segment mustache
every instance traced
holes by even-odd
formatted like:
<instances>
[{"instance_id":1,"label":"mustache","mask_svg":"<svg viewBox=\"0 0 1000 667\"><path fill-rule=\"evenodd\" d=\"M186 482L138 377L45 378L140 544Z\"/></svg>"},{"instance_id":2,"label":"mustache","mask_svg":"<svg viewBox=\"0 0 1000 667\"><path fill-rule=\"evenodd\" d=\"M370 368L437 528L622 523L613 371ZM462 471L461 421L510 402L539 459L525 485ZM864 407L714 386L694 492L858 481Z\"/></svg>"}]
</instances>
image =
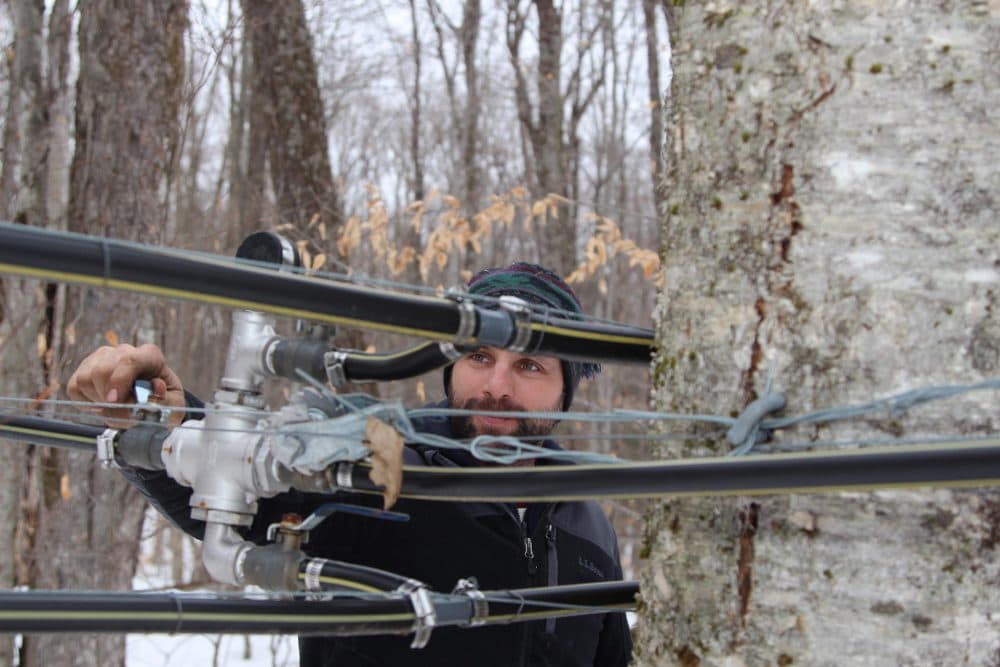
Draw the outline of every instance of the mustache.
<instances>
[{"instance_id":1,"label":"mustache","mask_svg":"<svg viewBox=\"0 0 1000 667\"><path fill-rule=\"evenodd\" d=\"M527 411L524 406L506 397L494 398L496 397L487 397L475 398L475 397L466 400L461 406L456 406L461 409L472 410L501 412L508 411L522 412Z\"/></svg>"}]
</instances>

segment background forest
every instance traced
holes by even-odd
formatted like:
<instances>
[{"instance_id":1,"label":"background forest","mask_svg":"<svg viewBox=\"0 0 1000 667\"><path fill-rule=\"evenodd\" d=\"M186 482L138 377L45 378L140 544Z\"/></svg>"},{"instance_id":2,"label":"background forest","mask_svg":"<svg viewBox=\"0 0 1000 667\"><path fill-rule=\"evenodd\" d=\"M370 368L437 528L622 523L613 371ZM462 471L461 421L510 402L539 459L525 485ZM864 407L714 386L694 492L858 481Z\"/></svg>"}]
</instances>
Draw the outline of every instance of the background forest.
<instances>
[{"instance_id":1,"label":"background forest","mask_svg":"<svg viewBox=\"0 0 1000 667\"><path fill-rule=\"evenodd\" d=\"M3 2L2 39L8 47L0 85L8 102L3 119L0 219L166 246L232 254L244 235L264 228L292 237L313 269L443 288L461 285L477 269L519 260L540 261L569 276L592 314L650 327L659 262L655 250L663 93L669 52L664 9L658 1L608 2L387 0L378 2L121 2ZM4 522L0 569L3 586L129 588L141 538L155 538L154 554L173 564L176 585L205 583L205 573L181 570L185 540L164 524L146 521L139 495L80 455L22 447L0 481ZM80 357L100 344L157 342L191 389L208 396L222 373L229 320L226 310L4 278L3 353L5 396L58 397ZM121 660L121 638L103 638L70 645L57 638L28 638L19 653L24 664L105 664ZM648 405L648 374L609 367L603 379L581 389L576 409ZM366 388L416 404L442 396L437 375L420 381ZM630 570L641 528L637 502L612 504ZM408 341L345 331L337 338L341 345L388 351ZM607 451L627 445L604 440L593 444Z\"/></svg>"},{"instance_id":2,"label":"background forest","mask_svg":"<svg viewBox=\"0 0 1000 667\"><path fill-rule=\"evenodd\" d=\"M569 276L593 315L656 328L657 349L648 372L613 366L579 393L576 408L647 407L685 414L735 415L772 388L786 392L789 413L856 404L923 386L993 386L907 413L892 406L847 422L797 427L771 444L786 449L996 441L999 426L995 384L1000 373L1000 170L1000 5L994 0L657 1L433 0L238 2L6 0L0 25L5 51L0 217L20 223L228 254L251 230L275 229L296 240L312 268L447 290L484 265L539 259ZM1000 502L995 488L883 490L609 503L628 573L641 579L635 660L638 665L1000 665ZM154 585L204 586L187 541L144 515L144 503L121 479L95 468L91 456L12 445L0 470L0 587L129 589L139 554L170 554ZM81 354L109 341L157 342L196 393L211 391L222 365L229 313L220 309L4 277L0 318L0 389L7 398L56 399ZM122 637L33 637L0 641L0 662L39 665L121 664ZM717 430L680 424L654 442L619 439L573 442L635 459L726 455L731 447ZM441 396L437 377L377 387L381 395L419 402ZM401 339L341 331L340 345L385 350L402 347ZM23 408L51 415L60 408L40 403ZM606 423L584 433L609 434Z\"/></svg>"}]
</instances>

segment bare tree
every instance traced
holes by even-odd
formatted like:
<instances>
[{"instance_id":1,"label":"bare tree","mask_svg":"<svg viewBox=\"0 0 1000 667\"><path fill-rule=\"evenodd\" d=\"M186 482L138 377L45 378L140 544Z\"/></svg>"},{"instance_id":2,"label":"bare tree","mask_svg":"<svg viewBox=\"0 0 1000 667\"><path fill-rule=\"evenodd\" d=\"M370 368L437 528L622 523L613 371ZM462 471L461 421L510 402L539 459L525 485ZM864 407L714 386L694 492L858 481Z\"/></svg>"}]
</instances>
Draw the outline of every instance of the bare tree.
<instances>
[{"instance_id":1,"label":"bare tree","mask_svg":"<svg viewBox=\"0 0 1000 667\"><path fill-rule=\"evenodd\" d=\"M162 236L169 210L165 197L165 184L176 159L178 127L177 116L184 71L184 33L187 22L186 2L149 2L131 5L127 11L109 0L82 4L79 16L80 73L77 88L75 146L71 168L68 225L71 230L154 242ZM123 480L98 468L91 455L64 453L52 456L40 479L31 579L32 587L87 588L109 590L130 588L144 506L140 496ZM67 336L61 358L69 369L110 330L126 341L153 337L158 324L153 311L137 301L84 289L75 292L67 307L66 325L75 335ZM22 664L71 665L122 664L124 657L123 637L26 637Z\"/></svg>"},{"instance_id":2,"label":"bare tree","mask_svg":"<svg viewBox=\"0 0 1000 667\"><path fill-rule=\"evenodd\" d=\"M3 137L3 166L0 176L0 217L28 224L45 225L45 140L43 106L43 5L22 1L9 3L14 25L14 45L9 54L10 82ZM40 357L35 341L39 331L43 330L44 294L33 281L7 277L0 281L0 359L5 370L0 386L6 396L36 395L44 389L44 357ZM18 550L17 518L21 512L21 490L28 458L23 446L18 443L3 443L8 456L0 470L0 516L5 517L0 534L0 586L11 589L17 582L17 565L23 554ZM16 648L12 637L0 640L0 662L13 665Z\"/></svg>"},{"instance_id":3,"label":"bare tree","mask_svg":"<svg viewBox=\"0 0 1000 667\"><path fill-rule=\"evenodd\" d=\"M11 55L11 86L5 123L0 217L27 224L42 226L60 226L66 198L66 110L69 15L66 0L57 0L50 9L48 38L44 33L44 4L22 1L8 3L14 23L14 44ZM4 369L2 387L5 396L33 396L40 399L50 396L58 389L58 380L53 372L61 337L59 311L63 290L53 285L40 285L35 281L8 277L0 281L0 360ZM5 519L0 539L0 576L5 587L29 581L32 565L30 554L37 518L37 487L50 451L14 444L10 446L0 478L0 513ZM0 651L0 661L14 662L13 645L5 640Z\"/></svg>"},{"instance_id":4,"label":"bare tree","mask_svg":"<svg viewBox=\"0 0 1000 667\"><path fill-rule=\"evenodd\" d=\"M651 172L655 205L657 212L662 214L664 199L664 180L662 146L664 136L663 109L664 91L661 85L659 72L660 46L656 16L657 0L642 0L642 7L646 37L647 72L649 83L649 95L650 129L649 136Z\"/></svg>"},{"instance_id":5,"label":"bare tree","mask_svg":"<svg viewBox=\"0 0 1000 667\"><path fill-rule=\"evenodd\" d=\"M479 77L478 47L482 17L481 0L465 0L462 4L461 22L457 24L451 20L436 0L428 0L428 8L436 36L436 47L448 98L455 143L459 148L458 162L462 176L462 188L458 192L466 212L470 215L478 210L481 203L481 159L478 153L479 133L479 121L482 105ZM457 77L461 65L464 89L464 101L460 95ZM456 55L449 57L447 47L454 38Z\"/></svg>"},{"instance_id":6,"label":"bare tree","mask_svg":"<svg viewBox=\"0 0 1000 667\"><path fill-rule=\"evenodd\" d=\"M737 412L765 389L770 368L793 413L863 401L918 386L964 383L995 377L1000 367L1000 328L997 323L1000 228L997 224L996 115L1000 77L996 54L1000 23L983 4L919 1L884 7L830 3L675 4L674 65L668 159L668 197L662 229L667 286L657 307L659 352L654 362L655 401L663 410ZM998 500L996 490L911 490L667 501L649 514L649 560L643 574L637 664L994 664L1000 654ZM995 393L927 407L898 418L820 426L781 437L820 446L825 441L995 434L999 426ZM722 454L722 438L701 428L661 448L664 456Z\"/></svg>"},{"instance_id":7,"label":"bare tree","mask_svg":"<svg viewBox=\"0 0 1000 667\"><path fill-rule=\"evenodd\" d=\"M421 114L421 95L422 47L420 38L418 14L416 0L409 0L411 23L412 51L414 72L412 94L409 98L411 122L410 133L410 155L412 175L409 191L414 201L423 200L425 193L423 166L420 138L422 129Z\"/></svg>"},{"instance_id":8,"label":"bare tree","mask_svg":"<svg viewBox=\"0 0 1000 667\"><path fill-rule=\"evenodd\" d=\"M333 230L343 222L342 206L330 165L326 135L326 125L312 43L301 0L276 3L265 0L243 0L242 5L252 58L251 99L256 114L251 121L252 141L262 141L263 152L251 149L250 160L266 159L277 208L277 223L290 222L303 227L317 217Z\"/></svg>"},{"instance_id":9,"label":"bare tree","mask_svg":"<svg viewBox=\"0 0 1000 667\"><path fill-rule=\"evenodd\" d=\"M538 25L538 58L533 92L523 70L522 46L528 25L528 9L518 0L507 0L507 48L514 71L517 112L525 140L525 159L533 193L538 197L554 194L573 200L579 197L580 122L605 80L605 53L594 53L608 17L609 5L603 2L588 26L586 6L578 7L577 49L563 89L562 65L563 49L563 9L552 0L532 0ZM576 220L568 207L562 206L557 218L549 221L539 232L540 254L558 271L568 273L576 264ZM531 101L533 93L538 102Z\"/></svg>"}]
</instances>

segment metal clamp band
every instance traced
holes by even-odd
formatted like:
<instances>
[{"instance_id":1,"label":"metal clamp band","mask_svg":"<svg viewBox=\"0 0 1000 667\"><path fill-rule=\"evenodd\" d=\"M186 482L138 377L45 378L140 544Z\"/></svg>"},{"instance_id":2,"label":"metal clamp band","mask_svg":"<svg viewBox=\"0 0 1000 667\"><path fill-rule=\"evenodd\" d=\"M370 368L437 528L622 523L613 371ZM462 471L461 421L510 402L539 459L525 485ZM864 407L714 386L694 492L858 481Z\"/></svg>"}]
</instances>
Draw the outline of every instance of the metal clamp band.
<instances>
[{"instance_id":1,"label":"metal clamp band","mask_svg":"<svg viewBox=\"0 0 1000 667\"><path fill-rule=\"evenodd\" d=\"M483 593L479 589L477 583L473 580L463 578L458 581L452 593L469 597L472 603L472 613L468 625L473 627L485 624L488 616L488 603Z\"/></svg>"},{"instance_id":2,"label":"metal clamp band","mask_svg":"<svg viewBox=\"0 0 1000 667\"><path fill-rule=\"evenodd\" d=\"M423 583L413 579L409 579L397 588L398 592L408 595L415 615L414 629L414 638L411 644L411 648L416 649L423 648L428 642L437 620L434 606L430 596L429 590Z\"/></svg>"},{"instance_id":3,"label":"metal clamp band","mask_svg":"<svg viewBox=\"0 0 1000 667\"><path fill-rule=\"evenodd\" d=\"M329 560L321 558L310 558L307 563L303 577L303 582L306 590L312 591L322 589L320 576L324 566Z\"/></svg>"},{"instance_id":4,"label":"metal clamp band","mask_svg":"<svg viewBox=\"0 0 1000 667\"><path fill-rule=\"evenodd\" d=\"M327 378L331 385L338 388L344 385L347 381L344 364L348 356L346 352L340 351L332 351L324 353L324 366L327 374Z\"/></svg>"},{"instance_id":5,"label":"metal clamp band","mask_svg":"<svg viewBox=\"0 0 1000 667\"><path fill-rule=\"evenodd\" d=\"M354 464L351 462L339 462L336 468L336 487L343 489L349 489L353 488L352 475Z\"/></svg>"},{"instance_id":6,"label":"metal clamp band","mask_svg":"<svg viewBox=\"0 0 1000 667\"><path fill-rule=\"evenodd\" d=\"M116 459L115 452L115 445L120 431L109 428L96 438L96 454L103 468L116 468L120 467Z\"/></svg>"},{"instance_id":7,"label":"metal clamp band","mask_svg":"<svg viewBox=\"0 0 1000 667\"><path fill-rule=\"evenodd\" d=\"M462 288L452 287L447 290L445 297L457 302L459 313L459 324L458 329L454 336L454 343L460 346L473 344L477 318L475 305L470 301L464 298L465 292Z\"/></svg>"},{"instance_id":8,"label":"metal clamp band","mask_svg":"<svg viewBox=\"0 0 1000 667\"><path fill-rule=\"evenodd\" d=\"M531 336L530 322L531 308L522 298L510 295L504 295L499 298L499 303L502 309L512 314L516 331L512 342L506 347L515 352L522 352L527 349Z\"/></svg>"},{"instance_id":9,"label":"metal clamp band","mask_svg":"<svg viewBox=\"0 0 1000 667\"><path fill-rule=\"evenodd\" d=\"M456 361L464 356L461 352L459 352L453 343L439 343L439 350L445 357L451 361Z\"/></svg>"}]
</instances>

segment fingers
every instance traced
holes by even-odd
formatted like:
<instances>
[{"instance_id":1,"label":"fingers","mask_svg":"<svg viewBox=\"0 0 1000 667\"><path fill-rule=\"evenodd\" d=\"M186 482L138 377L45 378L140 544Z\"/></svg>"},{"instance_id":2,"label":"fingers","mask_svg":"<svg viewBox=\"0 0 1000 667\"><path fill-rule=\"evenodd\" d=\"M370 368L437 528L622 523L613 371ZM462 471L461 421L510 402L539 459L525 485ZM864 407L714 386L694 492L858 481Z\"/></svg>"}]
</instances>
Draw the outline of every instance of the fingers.
<instances>
[{"instance_id":1,"label":"fingers","mask_svg":"<svg viewBox=\"0 0 1000 667\"><path fill-rule=\"evenodd\" d=\"M157 402L170 407L183 407L185 403L183 389L180 379L167 365L161 350L153 345L131 346L126 343L113 347L105 346L96 350L83 360L67 384L67 393L75 400L103 403L130 403L134 401L133 386L137 379L149 379ZM110 409L101 410L106 418L117 420L127 419L130 415L130 408Z\"/></svg>"},{"instance_id":2,"label":"fingers","mask_svg":"<svg viewBox=\"0 0 1000 667\"><path fill-rule=\"evenodd\" d=\"M136 379L161 379L166 363L161 351L156 346L146 345L136 348L129 345L119 345L115 350L118 354L109 356L109 361L113 361L113 365L101 366L99 377L94 377L98 383L103 381L104 401L109 403L133 401L132 389Z\"/></svg>"},{"instance_id":3,"label":"fingers","mask_svg":"<svg viewBox=\"0 0 1000 667\"><path fill-rule=\"evenodd\" d=\"M93 402L105 402L108 394L108 383L111 373L118 362L123 346L114 347L104 346L96 350L83 360L71 377L67 385L67 391L72 399ZM113 402L118 401L116 395Z\"/></svg>"},{"instance_id":4,"label":"fingers","mask_svg":"<svg viewBox=\"0 0 1000 667\"><path fill-rule=\"evenodd\" d=\"M167 382L161 378L158 377L150 379L152 392L151 398L162 401L166 397L167 389Z\"/></svg>"}]
</instances>

